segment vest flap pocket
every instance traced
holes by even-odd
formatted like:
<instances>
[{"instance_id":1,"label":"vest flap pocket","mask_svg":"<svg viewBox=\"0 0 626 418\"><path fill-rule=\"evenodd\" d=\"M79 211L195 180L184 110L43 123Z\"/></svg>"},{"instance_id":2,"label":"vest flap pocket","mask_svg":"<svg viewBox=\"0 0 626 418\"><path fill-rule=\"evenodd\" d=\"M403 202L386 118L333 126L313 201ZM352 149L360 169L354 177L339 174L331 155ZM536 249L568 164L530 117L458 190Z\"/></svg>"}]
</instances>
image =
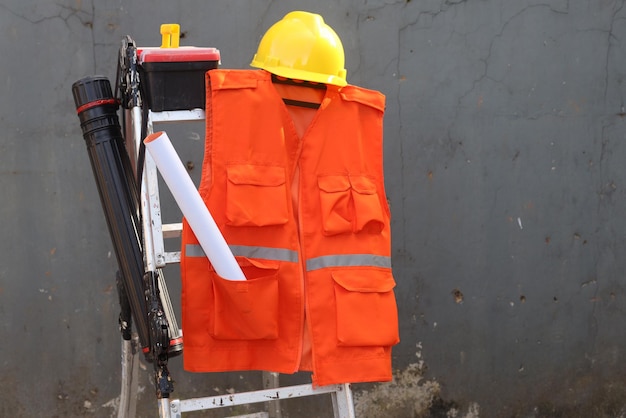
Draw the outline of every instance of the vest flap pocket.
<instances>
[{"instance_id":1,"label":"vest flap pocket","mask_svg":"<svg viewBox=\"0 0 626 418\"><path fill-rule=\"evenodd\" d=\"M354 224L354 233L365 232L375 234L380 233L383 229L385 225L385 219L383 209L375 183L371 178L361 175L352 175L350 180L353 192L352 196L353 198L355 215Z\"/></svg>"},{"instance_id":2,"label":"vest flap pocket","mask_svg":"<svg viewBox=\"0 0 626 418\"><path fill-rule=\"evenodd\" d=\"M341 175L318 176L318 184L320 196L320 203L322 226L324 235L329 236L345 233L350 233L352 230L352 221L353 217L350 204L351 188L348 176Z\"/></svg>"},{"instance_id":3,"label":"vest flap pocket","mask_svg":"<svg viewBox=\"0 0 626 418\"><path fill-rule=\"evenodd\" d=\"M330 175L328 176L324 176L318 177L318 185L321 191L330 193L346 191L350 190L350 182L348 177L343 175Z\"/></svg>"},{"instance_id":4,"label":"vest flap pocket","mask_svg":"<svg viewBox=\"0 0 626 418\"><path fill-rule=\"evenodd\" d=\"M350 181L353 189L357 192L363 194L371 195L372 194L376 194L376 186L374 182L370 178L363 176L350 176Z\"/></svg>"},{"instance_id":5,"label":"vest flap pocket","mask_svg":"<svg viewBox=\"0 0 626 418\"><path fill-rule=\"evenodd\" d=\"M393 290L395 283L390 270L386 269L358 268L333 271L332 276L334 283L336 310L337 340L339 346L390 346L396 344L399 340L398 317L395 296Z\"/></svg>"},{"instance_id":6,"label":"vest flap pocket","mask_svg":"<svg viewBox=\"0 0 626 418\"><path fill-rule=\"evenodd\" d=\"M347 270L343 271L334 271L332 274L333 280L341 287L348 291L368 293L369 292L387 292L392 290L396 284L391 272L387 270L377 270L373 271L367 270Z\"/></svg>"},{"instance_id":7,"label":"vest flap pocket","mask_svg":"<svg viewBox=\"0 0 626 418\"><path fill-rule=\"evenodd\" d=\"M289 214L288 196L285 169L279 166L232 165L227 168L226 212L227 224L231 226L258 226L281 225L287 223Z\"/></svg>"},{"instance_id":8,"label":"vest flap pocket","mask_svg":"<svg viewBox=\"0 0 626 418\"><path fill-rule=\"evenodd\" d=\"M365 175L328 175L318 177L318 184L320 196L320 202L322 225L324 235L331 236L346 233L361 233L380 234L384 228L387 221L376 183L373 179Z\"/></svg>"},{"instance_id":9,"label":"vest flap pocket","mask_svg":"<svg viewBox=\"0 0 626 418\"><path fill-rule=\"evenodd\" d=\"M234 165L227 168L227 175L230 182L240 185L275 186L279 186L285 184L285 171L283 167L269 166L243 165Z\"/></svg>"},{"instance_id":10,"label":"vest flap pocket","mask_svg":"<svg viewBox=\"0 0 626 418\"><path fill-rule=\"evenodd\" d=\"M278 279L278 263L262 262L245 258L237 259L248 281L233 281L224 279L213 272L212 277L212 282L214 298L214 315L211 335L216 339L225 340L241 340L276 339L278 335L278 312L279 302Z\"/></svg>"}]
</instances>

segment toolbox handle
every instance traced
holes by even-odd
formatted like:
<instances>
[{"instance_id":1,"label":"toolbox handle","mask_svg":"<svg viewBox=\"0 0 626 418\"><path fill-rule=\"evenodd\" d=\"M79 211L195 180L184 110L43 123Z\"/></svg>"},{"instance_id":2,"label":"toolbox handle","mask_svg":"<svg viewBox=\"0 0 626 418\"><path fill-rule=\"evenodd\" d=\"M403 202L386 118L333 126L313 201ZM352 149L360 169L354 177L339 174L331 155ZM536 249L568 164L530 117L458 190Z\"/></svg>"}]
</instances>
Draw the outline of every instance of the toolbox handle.
<instances>
[{"instance_id":1,"label":"toolbox handle","mask_svg":"<svg viewBox=\"0 0 626 418\"><path fill-rule=\"evenodd\" d=\"M180 28L180 24L162 24L160 28L160 32L162 36L162 41L161 48L179 48Z\"/></svg>"}]
</instances>

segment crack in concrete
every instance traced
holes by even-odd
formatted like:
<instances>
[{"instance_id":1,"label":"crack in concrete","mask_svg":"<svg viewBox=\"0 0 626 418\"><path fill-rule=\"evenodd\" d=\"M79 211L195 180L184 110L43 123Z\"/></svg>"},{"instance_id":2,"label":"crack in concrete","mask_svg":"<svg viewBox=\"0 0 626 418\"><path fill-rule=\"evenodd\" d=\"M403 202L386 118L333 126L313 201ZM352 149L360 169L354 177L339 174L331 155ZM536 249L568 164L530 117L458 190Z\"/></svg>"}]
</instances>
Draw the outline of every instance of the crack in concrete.
<instances>
[{"instance_id":1,"label":"crack in concrete","mask_svg":"<svg viewBox=\"0 0 626 418\"><path fill-rule=\"evenodd\" d=\"M4 9L14 16L31 24L36 25L46 21L60 19L67 25L67 22L70 18L75 16L79 18L80 21L84 23L80 17L81 11L72 8L56 4L62 11L66 11L70 13L65 15L61 13L57 15L51 15L45 16L38 18L34 18L30 17L25 14L20 13L12 9L8 6L0 3L0 8Z\"/></svg>"},{"instance_id":2,"label":"crack in concrete","mask_svg":"<svg viewBox=\"0 0 626 418\"><path fill-rule=\"evenodd\" d=\"M96 38L93 26L93 22L95 21L96 17L96 13L95 0L92 3L92 9L91 18L92 16L91 25L87 27L89 27L92 40L92 50L93 58L94 72L95 74L97 68L98 68L97 62L96 45Z\"/></svg>"},{"instance_id":3,"label":"crack in concrete","mask_svg":"<svg viewBox=\"0 0 626 418\"><path fill-rule=\"evenodd\" d=\"M418 29L424 29L419 26L425 16L431 22L423 28L430 28L434 20L441 14L446 12L463 3L467 2L467 0L445 0L440 2L438 8L431 10L419 10L416 16L412 17L410 12L402 13L403 18L408 17L408 21L398 28L398 46L401 45L401 40L404 32L414 26L418 26ZM402 214L406 213L406 201L407 197L405 177L406 167L404 143L405 133L403 116L401 94L396 95L398 110L400 143L401 163L401 173L402 207ZM400 55L400 50L398 50L398 58L396 61L396 73L400 79L402 73L401 68L402 57ZM404 12L408 8L415 5L405 1L403 8ZM406 216L402 215L402 228L406 231ZM452 143L452 139L450 135L450 130L447 130L448 143ZM407 236L403 234L403 245L406 247ZM453 32L450 37L454 36L456 32ZM403 81L399 80L400 84Z\"/></svg>"},{"instance_id":4,"label":"crack in concrete","mask_svg":"<svg viewBox=\"0 0 626 418\"><path fill-rule=\"evenodd\" d=\"M72 18L76 18L82 25L89 28L91 36L92 49L94 68L94 72L97 67L95 49L96 45L93 24L95 17L95 2L93 2L91 13L72 7L59 4L55 4L57 10L53 13L49 13L44 16L36 18L27 13L21 13L4 4L0 4L0 9L5 10L12 15L32 25L38 25L48 21L61 20L71 33L72 29L68 23ZM37 11L37 5L30 11L34 15Z\"/></svg>"},{"instance_id":5,"label":"crack in concrete","mask_svg":"<svg viewBox=\"0 0 626 418\"><path fill-rule=\"evenodd\" d=\"M620 11L624 8L624 1L622 0L621 5L615 9L612 14L609 26L607 33L607 48L605 64L605 69L604 92L604 97L605 103L607 100L609 81L609 69L611 53L612 45L612 39L617 39L614 34L614 26L616 21L616 17ZM618 20L622 20L625 18L620 18ZM622 104L623 106L623 99Z\"/></svg>"},{"instance_id":6,"label":"crack in concrete","mask_svg":"<svg viewBox=\"0 0 626 418\"><path fill-rule=\"evenodd\" d=\"M512 23L530 10L535 8L546 7L556 13L565 13L567 12L555 11L550 5L542 4L535 5L530 5L520 10L508 18L502 25L499 32L494 35L489 45L487 55L483 58L478 58L484 65L484 72L472 82L472 87L460 96L457 106L470 94L475 90L477 84L486 79L501 84L504 82L505 76L499 79L493 77L488 75L490 62L494 50L494 46L497 40L501 39L507 29Z\"/></svg>"}]
</instances>

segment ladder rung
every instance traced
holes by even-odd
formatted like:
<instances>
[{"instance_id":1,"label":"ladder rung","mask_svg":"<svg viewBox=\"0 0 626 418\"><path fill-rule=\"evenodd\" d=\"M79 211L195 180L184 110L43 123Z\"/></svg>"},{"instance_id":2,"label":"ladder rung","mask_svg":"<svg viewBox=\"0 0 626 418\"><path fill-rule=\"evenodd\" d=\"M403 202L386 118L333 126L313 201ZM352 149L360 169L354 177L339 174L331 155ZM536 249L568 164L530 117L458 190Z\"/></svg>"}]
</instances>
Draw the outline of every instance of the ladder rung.
<instances>
[{"instance_id":1,"label":"ladder rung","mask_svg":"<svg viewBox=\"0 0 626 418\"><path fill-rule=\"evenodd\" d=\"M181 235L182 227L182 223L173 223L169 224L162 224L162 229L163 237L166 238L176 238L180 236Z\"/></svg>"},{"instance_id":2,"label":"ladder rung","mask_svg":"<svg viewBox=\"0 0 626 418\"><path fill-rule=\"evenodd\" d=\"M344 385L332 385L314 388L310 384L300 385L255 391L208 397L182 400L172 400L171 402L178 413L220 408L285 399L330 393L335 393L344 391Z\"/></svg>"},{"instance_id":3,"label":"ladder rung","mask_svg":"<svg viewBox=\"0 0 626 418\"><path fill-rule=\"evenodd\" d=\"M165 252L164 255L165 263L168 264L179 263L181 259L181 252Z\"/></svg>"},{"instance_id":4,"label":"ladder rung","mask_svg":"<svg viewBox=\"0 0 626 418\"><path fill-rule=\"evenodd\" d=\"M188 110L165 111L157 112L149 111L149 120L154 123L173 122L197 121L201 121L205 119L205 111L202 109L192 109Z\"/></svg>"}]
</instances>

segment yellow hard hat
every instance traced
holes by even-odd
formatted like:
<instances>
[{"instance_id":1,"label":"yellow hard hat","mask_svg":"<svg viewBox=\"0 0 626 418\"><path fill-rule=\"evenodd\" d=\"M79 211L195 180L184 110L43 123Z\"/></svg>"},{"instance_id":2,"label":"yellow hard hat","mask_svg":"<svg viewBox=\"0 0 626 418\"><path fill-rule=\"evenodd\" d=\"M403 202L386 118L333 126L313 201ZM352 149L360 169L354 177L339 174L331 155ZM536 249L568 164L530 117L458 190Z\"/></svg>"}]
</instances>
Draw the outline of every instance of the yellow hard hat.
<instances>
[{"instance_id":1,"label":"yellow hard hat","mask_svg":"<svg viewBox=\"0 0 626 418\"><path fill-rule=\"evenodd\" d=\"M261 40L256 53L250 65L280 76L288 78L343 86L347 84L346 77L347 72L344 66L344 52L342 44L338 36L332 28L325 24L321 15L300 11L293 11L269 28Z\"/></svg>"}]
</instances>

